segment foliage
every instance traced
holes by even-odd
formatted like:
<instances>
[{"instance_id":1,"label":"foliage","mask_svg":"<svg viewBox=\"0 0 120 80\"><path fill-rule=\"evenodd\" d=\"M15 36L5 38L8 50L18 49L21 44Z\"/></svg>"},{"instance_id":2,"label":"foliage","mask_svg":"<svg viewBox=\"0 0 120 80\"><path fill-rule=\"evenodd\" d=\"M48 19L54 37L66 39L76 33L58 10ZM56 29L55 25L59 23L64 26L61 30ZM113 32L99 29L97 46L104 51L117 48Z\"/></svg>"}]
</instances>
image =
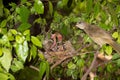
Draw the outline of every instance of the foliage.
<instances>
[{"instance_id":1,"label":"foliage","mask_svg":"<svg viewBox=\"0 0 120 80\"><path fill-rule=\"evenodd\" d=\"M91 24L95 24L99 26L107 31L111 32L110 33L117 43L120 43L119 25L120 21L120 4L119 6L120 1L118 0L62 0L18 0L17 3L12 2L8 5L6 5L10 7L10 9L8 8L3 4L4 0L1 0L0 3L0 79L5 80L28 80L26 79L33 80L42 80L43 78L47 80L59 80L57 79L66 80L74 80L81 79L90 66L92 62L94 54L95 54L98 48L98 46L82 31L76 28L75 25L78 21L83 21L87 22ZM104 57L108 56L106 57L112 56L112 59L107 62L108 61L96 61L99 63L94 66L96 68L91 71L91 72L96 73L95 80L104 80L108 79L112 80L113 79L118 80L120 79L119 75L120 59L119 60L120 55L112 53L116 53L112 48L112 47L106 44L100 49L100 55L104 55ZM53 47L55 46L59 47L59 39L58 33L62 35L63 38L61 38L63 42L61 44L65 43L65 41L69 40L72 44L76 51L81 48L81 50L74 54L80 54L74 56L60 64L51 69L53 67L51 66L55 64L54 62L51 64L49 61L49 57L46 58L47 54L45 53L51 51L49 50L45 52L49 46L45 47L45 42L48 41L47 45L52 40L53 42ZM56 60L58 63L61 59L61 54L55 54L58 55L59 61ZM52 39L50 38L54 33L58 35ZM53 49L50 49L55 53L57 53L57 51ZM51 56L55 59L58 58L55 56ZM31 69L31 66L35 66L33 67ZM88 79L92 77L87 77ZM63 59L65 58L62 55ZM35 73L36 74L31 74L31 73Z\"/></svg>"}]
</instances>

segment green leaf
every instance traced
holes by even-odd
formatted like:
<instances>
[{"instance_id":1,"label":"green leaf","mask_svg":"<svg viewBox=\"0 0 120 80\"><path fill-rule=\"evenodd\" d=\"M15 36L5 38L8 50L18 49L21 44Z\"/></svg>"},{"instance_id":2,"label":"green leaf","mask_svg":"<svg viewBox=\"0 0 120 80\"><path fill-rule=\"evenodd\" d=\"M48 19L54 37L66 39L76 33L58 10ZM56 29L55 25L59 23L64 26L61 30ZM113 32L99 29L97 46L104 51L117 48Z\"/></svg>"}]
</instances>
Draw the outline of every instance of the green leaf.
<instances>
[{"instance_id":1,"label":"green leaf","mask_svg":"<svg viewBox=\"0 0 120 80\"><path fill-rule=\"evenodd\" d=\"M66 6L68 2L68 0L62 0L63 7L64 6Z\"/></svg>"},{"instance_id":2,"label":"green leaf","mask_svg":"<svg viewBox=\"0 0 120 80\"><path fill-rule=\"evenodd\" d=\"M45 13L44 12L44 7L43 3L39 0L35 0L34 7L34 8L36 12L36 13L41 14Z\"/></svg>"},{"instance_id":3,"label":"green leaf","mask_svg":"<svg viewBox=\"0 0 120 80\"><path fill-rule=\"evenodd\" d=\"M20 44L24 42L25 39L24 36L17 35L15 38L16 42Z\"/></svg>"},{"instance_id":4,"label":"green leaf","mask_svg":"<svg viewBox=\"0 0 120 80\"><path fill-rule=\"evenodd\" d=\"M119 34L117 41L119 44L120 42L120 36Z\"/></svg>"},{"instance_id":5,"label":"green leaf","mask_svg":"<svg viewBox=\"0 0 120 80\"><path fill-rule=\"evenodd\" d=\"M0 25L1 28L6 27L7 21L6 19L2 21Z\"/></svg>"},{"instance_id":6,"label":"green leaf","mask_svg":"<svg viewBox=\"0 0 120 80\"><path fill-rule=\"evenodd\" d=\"M41 48L42 47L42 43L41 42L37 37L31 36L31 40L33 44Z\"/></svg>"},{"instance_id":7,"label":"green leaf","mask_svg":"<svg viewBox=\"0 0 120 80\"><path fill-rule=\"evenodd\" d=\"M15 80L14 76L9 73L1 72L0 73L0 80Z\"/></svg>"},{"instance_id":8,"label":"green leaf","mask_svg":"<svg viewBox=\"0 0 120 80\"><path fill-rule=\"evenodd\" d=\"M25 62L28 55L28 50L29 50L27 41L24 41L23 44L20 44L16 43L14 47L15 47L17 56L19 59L20 60L24 63Z\"/></svg>"},{"instance_id":9,"label":"green leaf","mask_svg":"<svg viewBox=\"0 0 120 80\"><path fill-rule=\"evenodd\" d=\"M2 38L0 40L0 44L1 44L7 47L11 47L9 40L7 35L6 35L2 36Z\"/></svg>"},{"instance_id":10,"label":"green leaf","mask_svg":"<svg viewBox=\"0 0 120 80\"><path fill-rule=\"evenodd\" d=\"M8 41L9 43L9 40L7 36L5 35L4 34L0 40L0 44L1 44L5 45Z\"/></svg>"},{"instance_id":11,"label":"green leaf","mask_svg":"<svg viewBox=\"0 0 120 80\"><path fill-rule=\"evenodd\" d=\"M116 12L116 13L120 13L120 5L117 5Z\"/></svg>"},{"instance_id":12,"label":"green leaf","mask_svg":"<svg viewBox=\"0 0 120 80\"><path fill-rule=\"evenodd\" d=\"M9 78L7 74L3 73L0 72L0 79L3 80L8 80Z\"/></svg>"},{"instance_id":13,"label":"green leaf","mask_svg":"<svg viewBox=\"0 0 120 80\"><path fill-rule=\"evenodd\" d=\"M49 2L49 10L51 17L53 13L53 6L50 0Z\"/></svg>"},{"instance_id":14,"label":"green leaf","mask_svg":"<svg viewBox=\"0 0 120 80\"><path fill-rule=\"evenodd\" d=\"M29 41L30 41L30 30L25 30L23 33L23 35L25 35L26 40Z\"/></svg>"},{"instance_id":15,"label":"green leaf","mask_svg":"<svg viewBox=\"0 0 120 80\"><path fill-rule=\"evenodd\" d=\"M80 67L83 67L85 63L86 62L82 59L79 59L76 64Z\"/></svg>"},{"instance_id":16,"label":"green leaf","mask_svg":"<svg viewBox=\"0 0 120 80\"><path fill-rule=\"evenodd\" d=\"M99 14L100 10L100 3L98 2L97 1L94 7L94 15L97 16Z\"/></svg>"},{"instance_id":17,"label":"green leaf","mask_svg":"<svg viewBox=\"0 0 120 80\"><path fill-rule=\"evenodd\" d=\"M17 31L14 29L10 29L10 32L15 35L17 34Z\"/></svg>"},{"instance_id":18,"label":"green leaf","mask_svg":"<svg viewBox=\"0 0 120 80\"><path fill-rule=\"evenodd\" d=\"M24 67L23 63L19 61L18 61L15 57L11 66L11 70L14 72L16 72L24 68Z\"/></svg>"},{"instance_id":19,"label":"green leaf","mask_svg":"<svg viewBox=\"0 0 120 80\"><path fill-rule=\"evenodd\" d=\"M92 9L93 4L93 0L86 0L86 10L88 15L92 10L93 8ZM89 4L89 5L88 6L88 4Z\"/></svg>"},{"instance_id":20,"label":"green leaf","mask_svg":"<svg viewBox=\"0 0 120 80\"><path fill-rule=\"evenodd\" d=\"M7 18L7 21L11 20L9 19L13 17L13 15L10 15L11 13L9 9L8 8L4 8L4 14Z\"/></svg>"},{"instance_id":21,"label":"green leaf","mask_svg":"<svg viewBox=\"0 0 120 80\"><path fill-rule=\"evenodd\" d=\"M17 80L15 78L12 74L8 73L5 73L8 75L9 79L7 80Z\"/></svg>"},{"instance_id":22,"label":"green leaf","mask_svg":"<svg viewBox=\"0 0 120 80\"><path fill-rule=\"evenodd\" d=\"M16 13L20 14L20 7L16 7L15 12L16 10Z\"/></svg>"},{"instance_id":23,"label":"green leaf","mask_svg":"<svg viewBox=\"0 0 120 80\"><path fill-rule=\"evenodd\" d=\"M109 56L112 52L112 47L110 46L106 46L105 49L105 51Z\"/></svg>"},{"instance_id":24,"label":"green leaf","mask_svg":"<svg viewBox=\"0 0 120 80\"><path fill-rule=\"evenodd\" d=\"M27 0L21 0L21 4L23 4L27 2Z\"/></svg>"},{"instance_id":25,"label":"green leaf","mask_svg":"<svg viewBox=\"0 0 120 80\"><path fill-rule=\"evenodd\" d=\"M37 55L37 50L36 46L32 45L30 50L31 58L32 56L34 60Z\"/></svg>"},{"instance_id":26,"label":"green leaf","mask_svg":"<svg viewBox=\"0 0 120 80\"><path fill-rule=\"evenodd\" d=\"M7 35L9 40L9 41L13 41L14 39L14 37L10 31L9 31Z\"/></svg>"},{"instance_id":27,"label":"green leaf","mask_svg":"<svg viewBox=\"0 0 120 80\"><path fill-rule=\"evenodd\" d=\"M107 69L108 72L110 72L114 69L111 68L113 68L111 64L108 64L106 69Z\"/></svg>"},{"instance_id":28,"label":"green leaf","mask_svg":"<svg viewBox=\"0 0 120 80\"><path fill-rule=\"evenodd\" d=\"M118 32L114 32L112 35L112 37L116 39L117 37L118 39L119 34L118 36Z\"/></svg>"},{"instance_id":29,"label":"green leaf","mask_svg":"<svg viewBox=\"0 0 120 80\"><path fill-rule=\"evenodd\" d=\"M112 58L114 60L119 58L120 56L119 54L114 54Z\"/></svg>"},{"instance_id":30,"label":"green leaf","mask_svg":"<svg viewBox=\"0 0 120 80\"><path fill-rule=\"evenodd\" d=\"M39 52L38 55L41 60L45 60L44 54Z\"/></svg>"},{"instance_id":31,"label":"green leaf","mask_svg":"<svg viewBox=\"0 0 120 80\"><path fill-rule=\"evenodd\" d=\"M48 62L46 60L46 74L47 80L49 80L49 79L50 67Z\"/></svg>"},{"instance_id":32,"label":"green leaf","mask_svg":"<svg viewBox=\"0 0 120 80\"><path fill-rule=\"evenodd\" d=\"M0 57L0 62L3 68L8 72L10 68L12 59L11 50L4 48L2 48L3 55L4 56Z\"/></svg>"},{"instance_id":33,"label":"green leaf","mask_svg":"<svg viewBox=\"0 0 120 80\"><path fill-rule=\"evenodd\" d=\"M3 54L2 48L0 46L0 56L4 55Z\"/></svg>"},{"instance_id":34,"label":"green leaf","mask_svg":"<svg viewBox=\"0 0 120 80\"><path fill-rule=\"evenodd\" d=\"M68 65L68 68L71 69L75 69L76 67L77 66L73 63L71 61Z\"/></svg>"},{"instance_id":35,"label":"green leaf","mask_svg":"<svg viewBox=\"0 0 120 80\"><path fill-rule=\"evenodd\" d=\"M118 59L117 62L117 66L119 66L120 68L120 59Z\"/></svg>"},{"instance_id":36,"label":"green leaf","mask_svg":"<svg viewBox=\"0 0 120 80\"><path fill-rule=\"evenodd\" d=\"M68 69L67 71L67 75L70 76L72 76L73 72L73 70L72 69Z\"/></svg>"},{"instance_id":37,"label":"green leaf","mask_svg":"<svg viewBox=\"0 0 120 80\"><path fill-rule=\"evenodd\" d=\"M30 12L27 8L26 6L21 6L20 9L20 14L21 22L23 23L27 23L30 13Z\"/></svg>"},{"instance_id":38,"label":"green leaf","mask_svg":"<svg viewBox=\"0 0 120 80\"><path fill-rule=\"evenodd\" d=\"M46 71L46 67L47 67L45 62L42 61L40 64L40 69L39 67L40 73L39 71L40 80L42 80L42 78L44 74Z\"/></svg>"},{"instance_id":39,"label":"green leaf","mask_svg":"<svg viewBox=\"0 0 120 80\"><path fill-rule=\"evenodd\" d=\"M17 4L16 6L16 4L12 2L13 3L8 4L13 8L11 9L16 9Z\"/></svg>"},{"instance_id":40,"label":"green leaf","mask_svg":"<svg viewBox=\"0 0 120 80\"><path fill-rule=\"evenodd\" d=\"M4 16L3 15L3 6L4 8L3 2L4 1L0 0L0 17Z\"/></svg>"},{"instance_id":41,"label":"green leaf","mask_svg":"<svg viewBox=\"0 0 120 80\"><path fill-rule=\"evenodd\" d=\"M18 30L22 32L30 28L31 26L31 24L27 23L22 23L18 28Z\"/></svg>"},{"instance_id":42,"label":"green leaf","mask_svg":"<svg viewBox=\"0 0 120 80\"><path fill-rule=\"evenodd\" d=\"M25 30L23 33L23 35L30 35L30 30Z\"/></svg>"}]
</instances>

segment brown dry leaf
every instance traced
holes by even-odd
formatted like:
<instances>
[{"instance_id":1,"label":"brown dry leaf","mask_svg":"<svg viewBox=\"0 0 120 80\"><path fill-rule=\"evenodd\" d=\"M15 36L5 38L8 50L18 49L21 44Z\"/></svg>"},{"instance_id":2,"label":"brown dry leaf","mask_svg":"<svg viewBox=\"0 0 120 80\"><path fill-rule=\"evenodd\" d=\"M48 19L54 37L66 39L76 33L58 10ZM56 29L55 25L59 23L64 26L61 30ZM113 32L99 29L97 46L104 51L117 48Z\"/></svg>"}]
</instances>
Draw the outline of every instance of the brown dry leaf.
<instances>
[{"instance_id":1,"label":"brown dry leaf","mask_svg":"<svg viewBox=\"0 0 120 80\"><path fill-rule=\"evenodd\" d=\"M90 80L94 80L94 79L96 76L97 75L92 72L89 73L90 79Z\"/></svg>"},{"instance_id":2,"label":"brown dry leaf","mask_svg":"<svg viewBox=\"0 0 120 80\"><path fill-rule=\"evenodd\" d=\"M98 58L104 61L106 61L111 60L113 56L111 55L104 55L104 53L99 53L98 56Z\"/></svg>"}]
</instances>

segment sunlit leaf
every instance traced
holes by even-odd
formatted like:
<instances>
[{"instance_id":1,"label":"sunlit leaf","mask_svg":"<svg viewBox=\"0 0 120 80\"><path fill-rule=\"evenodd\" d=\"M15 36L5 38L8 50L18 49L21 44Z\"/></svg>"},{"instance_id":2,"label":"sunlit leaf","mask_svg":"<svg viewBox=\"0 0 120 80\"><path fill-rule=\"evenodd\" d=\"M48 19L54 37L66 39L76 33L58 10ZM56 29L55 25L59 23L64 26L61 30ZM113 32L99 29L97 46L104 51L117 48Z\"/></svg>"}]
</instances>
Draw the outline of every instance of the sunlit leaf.
<instances>
[{"instance_id":1,"label":"sunlit leaf","mask_svg":"<svg viewBox=\"0 0 120 80\"><path fill-rule=\"evenodd\" d=\"M118 32L114 32L112 35L112 37L116 39L117 37L118 39Z\"/></svg>"},{"instance_id":2,"label":"sunlit leaf","mask_svg":"<svg viewBox=\"0 0 120 80\"><path fill-rule=\"evenodd\" d=\"M14 76L9 73L1 72L0 73L0 79L3 80L15 80Z\"/></svg>"},{"instance_id":3,"label":"sunlit leaf","mask_svg":"<svg viewBox=\"0 0 120 80\"><path fill-rule=\"evenodd\" d=\"M40 64L39 70L40 70L39 74L40 78L40 80L42 80L42 78L44 74L46 71L46 66L47 66L45 62L42 61Z\"/></svg>"},{"instance_id":4,"label":"sunlit leaf","mask_svg":"<svg viewBox=\"0 0 120 80\"><path fill-rule=\"evenodd\" d=\"M119 34L117 41L119 44L120 42L120 36Z\"/></svg>"},{"instance_id":5,"label":"sunlit leaf","mask_svg":"<svg viewBox=\"0 0 120 80\"><path fill-rule=\"evenodd\" d=\"M19 70L24 68L23 63L19 61L15 58L14 59L11 66L11 70L14 72L20 71Z\"/></svg>"},{"instance_id":6,"label":"sunlit leaf","mask_svg":"<svg viewBox=\"0 0 120 80\"><path fill-rule=\"evenodd\" d=\"M8 73L6 73L9 77L10 80L16 80L14 76L12 74Z\"/></svg>"},{"instance_id":7,"label":"sunlit leaf","mask_svg":"<svg viewBox=\"0 0 120 80\"><path fill-rule=\"evenodd\" d=\"M2 36L2 38L0 40L0 44L2 44L7 47L10 47L11 46L7 35L6 35Z\"/></svg>"},{"instance_id":8,"label":"sunlit leaf","mask_svg":"<svg viewBox=\"0 0 120 80\"><path fill-rule=\"evenodd\" d=\"M14 29L10 29L10 32L15 35L17 34L17 31Z\"/></svg>"},{"instance_id":9,"label":"sunlit leaf","mask_svg":"<svg viewBox=\"0 0 120 80\"><path fill-rule=\"evenodd\" d=\"M9 76L7 74L0 72L0 79L3 80L8 80L9 78Z\"/></svg>"},{"instance_id":10,"label":"sunlit leaf","mask_svg":"<svg viewBox=\"0 0 120 80\"><path fill-rule=\"evenodd\" d=\"M14 35L13 37L12 33L8 32L7 36L8 36L9 41L13 41L14 39Z\"/></svg>"},{"instance_id":11,"label":"sunlit leaf","mask_svg":"<svg viewBox=\"0 0 120 80\"><path fill-rule=\"evenodd\" d=\"M3 54L2 48L0 46L0 56L4 55Z\"/></svg>"},{"instance_id":12,"label":"sunlit leaf","mask_svg":"<svg viewBox=\"0 0 120 80\"><path fill-rule=\"evenodd\" d=\"M16 53L19 59L19 60L23 61L23 64L25 62L28 55L28 49L29 51L28 46L28 45L27 41L24 41L23 44L20 44L16 43L14 47L16 48Z\"/></svg>"},{"instance_id":13,"label":"sunlit leaf","mask_svg":"<svg viewBox=\"0 0 120 80\"><path fill-rule=\"evenodd\" d=\"M68 68L71 69L75 69L76 67L77 66L73 63L71 61L68 65Z\"/></svg>"},{"instance_id":14,"label":"sunlit leaf","mask_svg":"<svg viewBox=\"0 0 120 80\"><path fill-rule=\"evenodd\" d=\"M23 33L23 35L30 35L30 30L25 30Z\"/></svg>"},{"instance_id":15,"label":"sunlit leaf","mask_svg":"<svg viewBox=\"0 0 120 80\"><path fill-rule=\"evenodd\" d=\"M41 42L37 37L31 36L31 40L33 44L41 48L42 47L42 43Z\"/></svg>"},{"instance_id":16,"label":"sunlit leaf","mask_svg":"<svg viewBox=\"0 0 120 80\"><path fill-rule=\"evenodd\" d=\"M38 55L41 60L45 60L44 54L39 52L39 54Z\"/></svg>"},{"instance_id":17,"label":"sunlit leaf","mask_svg":"<svg viewBox=\"0 0 120 80\"><path fill-rule=\"evenodd\" d=\"M24 34L26 39L28 41L30 41L30 37L31 33L30 35L30 30L26 30L23 32L23 36Z\"/></svg>"},{"instance_id":18,"label":"sunlit leaf","mask_svg":"<svg viewBox=\"0 0 120 80\"><path fill-rule=\"evenodd\" d=\"M106 48L105 51L109 56L112 52L112 48L113 47L109 46L104 47Z\"/></svg>"},{"instance_id":19,"label":"sunlit leaf","mask_svg":"<svg viewBox=\"0 0 120 80\"><path fill-rule=\"evenodd\" d=\"M10 68L11 64L12 58L11 50L4 48L2 48L3 56L0 57L0 62L3 68L6 68L4 69L8 72Z\"/></svg>"},{"instance_id":20,"label":"sunlit leaf","mask_svg":"<svg viewBox=\"0 0 120 80\"><path fill-rule=\"evenodd\" d=\"M37 50L36 46L32 45L30 50L31 58L32 56L34 60L37 55Z\"/></svg>"},{"instance_id":21,"label":"sunlit leaf","mask_svg":"<svg viewBox=\"0 0 120 80\"><path fill-rule=\"evenodd\" d=\"M17 35L15 38L16 42L21 44L21 42L22 44L25 39L24 36Z\"/></svg>"},{"instance_id":22,"label":"sunlit leaf","mask_svg":"<svg viewBox=\"0 0 120 80\"><path fill-rule=\"evenodd\" d=\"M44 7L43 3L39 0L35 0L34 7L35 11L39 14L43 14L44 12Z\"/></svg>"}]
</instances>

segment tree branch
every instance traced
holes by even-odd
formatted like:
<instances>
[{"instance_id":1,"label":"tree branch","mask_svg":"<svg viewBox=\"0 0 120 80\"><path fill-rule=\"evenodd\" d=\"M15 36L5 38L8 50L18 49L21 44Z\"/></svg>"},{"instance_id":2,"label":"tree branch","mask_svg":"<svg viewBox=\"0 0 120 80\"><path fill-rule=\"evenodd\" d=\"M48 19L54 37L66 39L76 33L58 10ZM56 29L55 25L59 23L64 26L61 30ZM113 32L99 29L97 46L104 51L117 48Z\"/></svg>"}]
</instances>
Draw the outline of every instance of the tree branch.
<instances>
[{"instance_id":1,"label":"tree branch","mask_svg":"<svg viewBox=\"0 0 120 80\"><path fill-rule=\"evenodd\" d=\"M95 62L96 62L97 56L99 52L98 51L94 54L94 58L91 64L91 65L87 71L83 76L81 79L82 80L86 80L86 79L88 75L91 71L94 66Z\"/></svg>"}]
</instances>

